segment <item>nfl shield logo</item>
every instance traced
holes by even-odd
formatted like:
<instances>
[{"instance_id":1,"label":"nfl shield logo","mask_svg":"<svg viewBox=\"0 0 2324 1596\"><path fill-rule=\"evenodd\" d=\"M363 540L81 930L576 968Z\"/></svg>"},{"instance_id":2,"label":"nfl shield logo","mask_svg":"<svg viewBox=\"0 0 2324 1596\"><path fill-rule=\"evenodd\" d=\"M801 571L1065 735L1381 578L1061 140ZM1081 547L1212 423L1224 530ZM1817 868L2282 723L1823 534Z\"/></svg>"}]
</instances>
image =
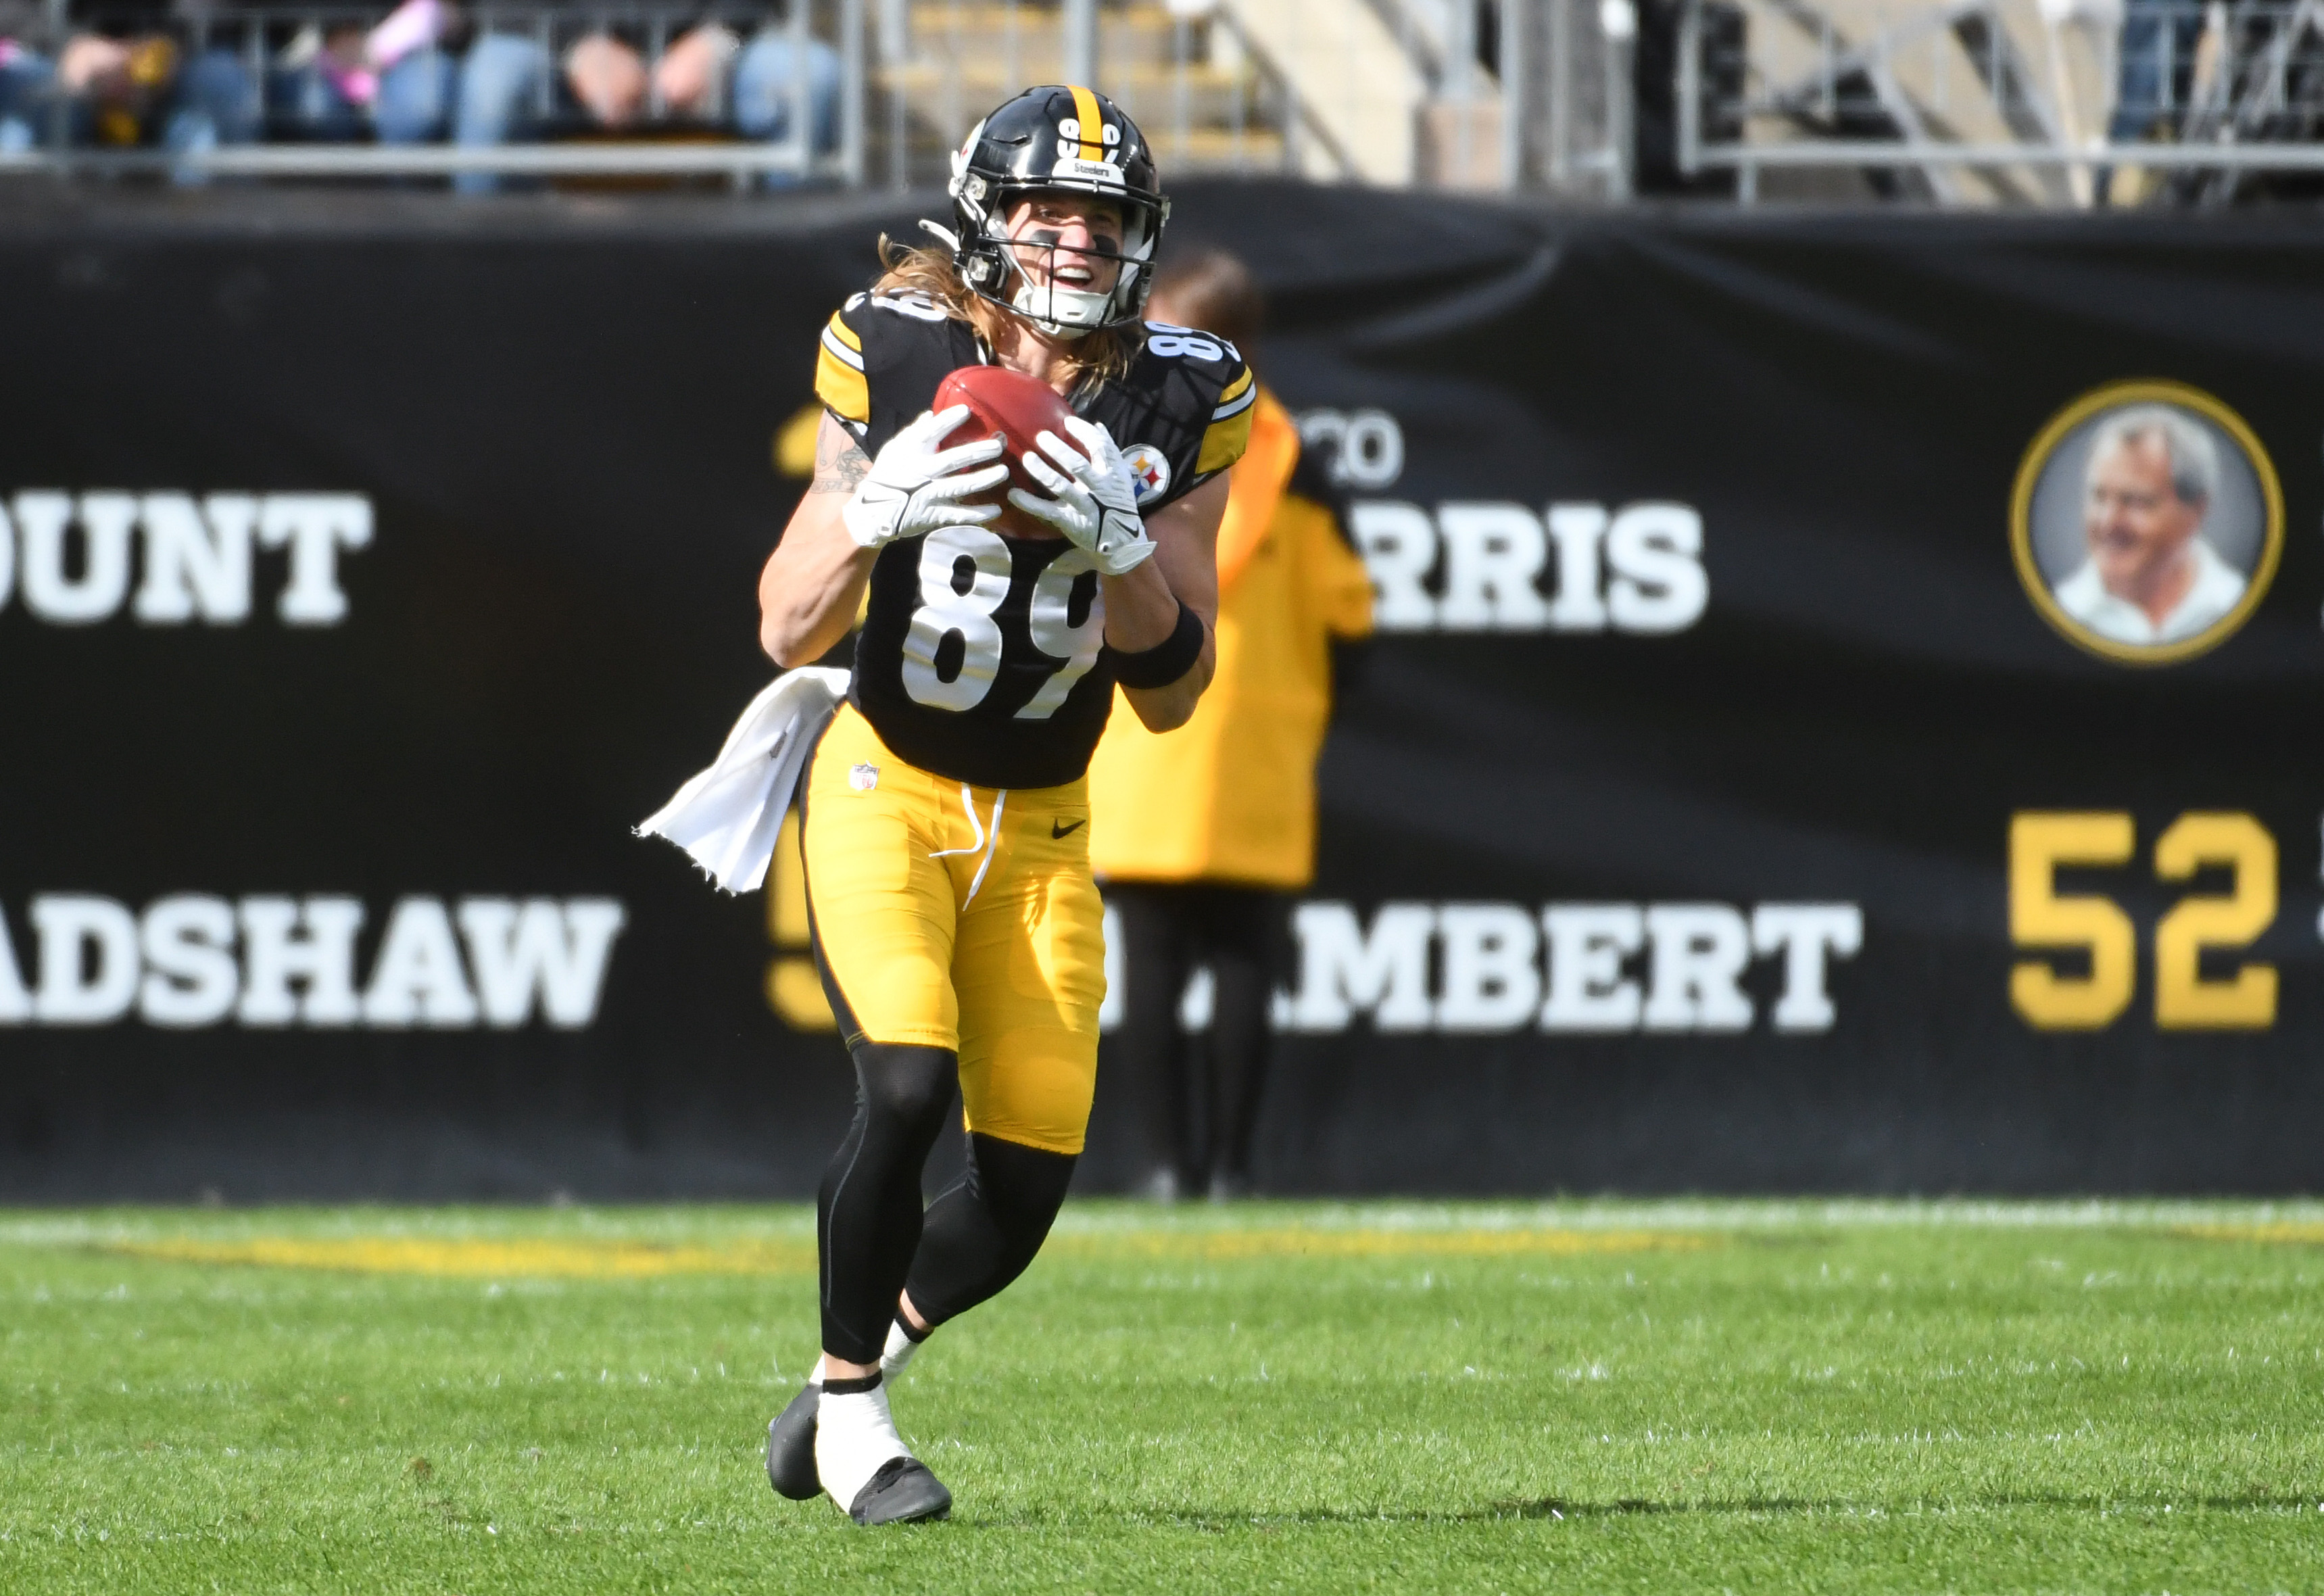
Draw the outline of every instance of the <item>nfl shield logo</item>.
<instances>
[{"instance_id":1,"label":"nfl shield logo","mask_svg":"<svg viewBox=\"0 0 2324 1596\"><path fill-rule=\"evenodd\" d=\"M1171 478L1170 466L1163 453L1150 445L1138 443L1125 451L1125 459L1135 484L1137 503L1142 506L1151 503L1167 491Z\"/></svg>"},{"instance_id":2,"label":"nfl shield logo","mask_svg":"<svg viewBox=\"0 0 2324 1596\"><path fill-rule=\"evenodd\" d=\"M853 766L849 773L849 783L852 789L859 792L867 792L876 789L879 778L879 768L872 763L859 763Z\"/></svg>"}]
</instances>

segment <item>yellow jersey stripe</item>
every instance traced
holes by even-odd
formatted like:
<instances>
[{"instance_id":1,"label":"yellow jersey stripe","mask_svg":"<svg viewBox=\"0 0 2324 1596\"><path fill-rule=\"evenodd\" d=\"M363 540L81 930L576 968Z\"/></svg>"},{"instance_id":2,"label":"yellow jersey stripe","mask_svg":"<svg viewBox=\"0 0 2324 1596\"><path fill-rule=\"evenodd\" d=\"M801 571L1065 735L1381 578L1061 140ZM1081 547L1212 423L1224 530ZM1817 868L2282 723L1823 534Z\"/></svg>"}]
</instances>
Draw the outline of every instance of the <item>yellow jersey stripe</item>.
<instances>
[{"instance_id":1,"label":"yellow jersey stripe","mask_svg":"<svg viewBox=\"0 0 2324 1596\"><path fill-rule=\"evenodd\" d=\"M859 346L852 347L844 341L833 336L831 329L826 328L822 340L825 352L846 364L859 371L863 370L863 363Z\"/></svg>"},{"instance_id":2,"label":"yellow jersey stripe","mask_svg":"<svg viewBox=\"0 0 2324 1596\"><path fill-rule=\"evenodd\" d=\"M1222 408L1230 401L1251 392L1254 387L1254 372L1247 364L1238 376L1220 392L1218 401Z\"/></svg>"},{"instance_id":3,"label":"yellow jersey stripe","mask_svg":"<svg viewBox=\"0 0 2324 1596\"><path fill-rule=\"evenodd\" d=\"M860 336L848 325L840 313L835 312L827 324L826 336L835 337L849 349L860 354L862 347Z\"/></svg>"},{"instance_id":4,"label":"yellow jersey stripe","mask_svg":"<svg viewBox=\"0 0 2324 1596\"><path fill-rule=\"evenodd\" d=\"M1255 401L1257 395L1254 391L1245 390L1240 397L1222 403L1213 411L1213 421L1224 420L1245 411Z\"/></svg>"},{"instance_id":5,"label":"yellow jersey stripe","mask_svg":"<svg viewBox=\"0 0 2324 1596\"><path fill-rule=\"evenodd\" d=\"M1103 125L1096 97L1089 88L1076 85L1068 87L1074 99L1080 141L1080 156L1085 160L1096 161L1104 160L1102 135Z\"/></svg>"},{"instance_id":6,"label":"yellow jersey stripe","mask_svg":"<svg viewBox=\"0 0 2324 1596\"><path fill-rule=\"evenodd\" d=\"M1230 467L1241 458L1250 443L1254 411L1247 402L1230 417L1213 421L1205 431L1195 468L1198 475L1206 475Z\"/></svg>"},{"instance_id":7,"label":"yellow jersey stripe","mask_svg":"<svg viewBox=\"0 0 2324 1596\"><path fill-rule=\"evenodd\" d=\"M826 408L844 420L862 424L870 420L869 382L860 366L848 364L837 357L827 342L819 350L816 381L816 394Z\"/></svg>"}]
</instances>

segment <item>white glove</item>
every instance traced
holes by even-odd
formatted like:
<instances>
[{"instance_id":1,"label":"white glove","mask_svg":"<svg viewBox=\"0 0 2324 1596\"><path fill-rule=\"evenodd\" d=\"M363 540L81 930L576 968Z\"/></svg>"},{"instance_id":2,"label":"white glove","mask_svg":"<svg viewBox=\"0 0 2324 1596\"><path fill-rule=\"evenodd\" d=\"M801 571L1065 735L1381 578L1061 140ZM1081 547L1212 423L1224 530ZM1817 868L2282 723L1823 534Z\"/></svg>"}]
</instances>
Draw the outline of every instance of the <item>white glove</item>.
<instances>
[{"instance_id":1,"label":"white glove","mask_svg":"<svg viewBox=\"0 0 2324 1596\"><path fill-rule=\"evenodd\" d=\"M1104 576L1120 577L1141 563L1156 550L1137 509L1134 480L1125 458L1104 427L1077 416L1069 418L1063 424L1083 448L1079 451L1050 431L1040 432L1034 441L1049 460L1029 452L1024 457L1024 470L1053 495L1047 498L1013 488L1008 498L1018 509L1055 527L1070 540L1092 555Z\"/></svg>"},{"instance_id":2,"label":"white glove","mask_svg":"<svg viewBox=\"0 0 2324 1596\"><path fill-rule=\"evenodd\" d=\"M881 448L841 513L848 533L859 547L876 549L895 540L954 525L979 525L997 518L1002 512L998 504L969 505L960 501L991 489L1008 478L1009 467L999 463L971 470L1002 455L1002 440L990 435L949 449L939 446L970 415L967 405L924 414L898 431Z\"/></svg>"}]
</instances>

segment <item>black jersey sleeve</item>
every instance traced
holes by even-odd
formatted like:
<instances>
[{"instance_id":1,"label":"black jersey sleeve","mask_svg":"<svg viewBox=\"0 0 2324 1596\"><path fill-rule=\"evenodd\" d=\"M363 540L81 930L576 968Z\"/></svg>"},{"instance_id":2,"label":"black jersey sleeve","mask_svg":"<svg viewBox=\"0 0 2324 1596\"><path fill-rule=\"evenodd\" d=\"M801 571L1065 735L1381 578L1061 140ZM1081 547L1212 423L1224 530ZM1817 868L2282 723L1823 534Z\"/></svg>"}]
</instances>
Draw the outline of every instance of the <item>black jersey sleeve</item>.
<instances>
[{"instance_id":1,"label":"black jersey sleeve","mask_svg":"<svg viewBox=\"0 0 2324 1596\"><path fill-rule=\"evenodd\" d=\"M979 362L973 330L920 295L893 291L853 295L829 320L821 337L816 390L826 410L852 433L868 454L874 454L900 429L927 411L936 387L952 370Z\"/></svg>"},{"instance_id":2,"label":"black jersey sleeve","mask_svg":"<svg viewBox=\"0 0 2324 1596\"><path fill-rule=\"evenodd\" d=\"M1124 376L1102 385L1090 403L1076 406L1107 427L1128 458L1138 484L1140 512L1151 514L1234 465L1248 446L1257 388L1251 373L1231 344L1202 331L1151 322L1144 324L1139 347Z\"/></svg>"}]
</instances>

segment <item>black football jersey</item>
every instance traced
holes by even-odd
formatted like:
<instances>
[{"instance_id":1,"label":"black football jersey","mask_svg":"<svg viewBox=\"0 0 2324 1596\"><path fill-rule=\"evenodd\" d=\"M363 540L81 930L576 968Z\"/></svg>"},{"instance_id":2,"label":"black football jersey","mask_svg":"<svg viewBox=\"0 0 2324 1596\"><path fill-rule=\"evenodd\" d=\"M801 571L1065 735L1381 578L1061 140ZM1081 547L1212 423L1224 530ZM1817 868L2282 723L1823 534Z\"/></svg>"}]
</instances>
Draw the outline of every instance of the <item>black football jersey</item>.
<instances>
[{"instance_id":1,"label":"black football jersey","mask_svg":"<svg viewBox=\"0 0 2324 1596\"><path fill-rule=\"evenodd\" d=\"M987 527L961 525L889 543L874 561L849 697L898 755L935 774L980 786L1026 789L1064 784L1083 776L1111 709L1114 686L1097 572L1089 555L1065 540L1019 539ZM1234 346L1202 331L1146 323L1126 375L1086 385L1068 401L1078 414L1105 426L1129 460L1148 514L1235 464L1248 443L1256 384ZM936 388L953 370L992 361L975 329L919 295L856 294L832 318L822 337L816 388L827 411L873 456L899 429L929 410Z\"/></svg>"}]
</instances>

